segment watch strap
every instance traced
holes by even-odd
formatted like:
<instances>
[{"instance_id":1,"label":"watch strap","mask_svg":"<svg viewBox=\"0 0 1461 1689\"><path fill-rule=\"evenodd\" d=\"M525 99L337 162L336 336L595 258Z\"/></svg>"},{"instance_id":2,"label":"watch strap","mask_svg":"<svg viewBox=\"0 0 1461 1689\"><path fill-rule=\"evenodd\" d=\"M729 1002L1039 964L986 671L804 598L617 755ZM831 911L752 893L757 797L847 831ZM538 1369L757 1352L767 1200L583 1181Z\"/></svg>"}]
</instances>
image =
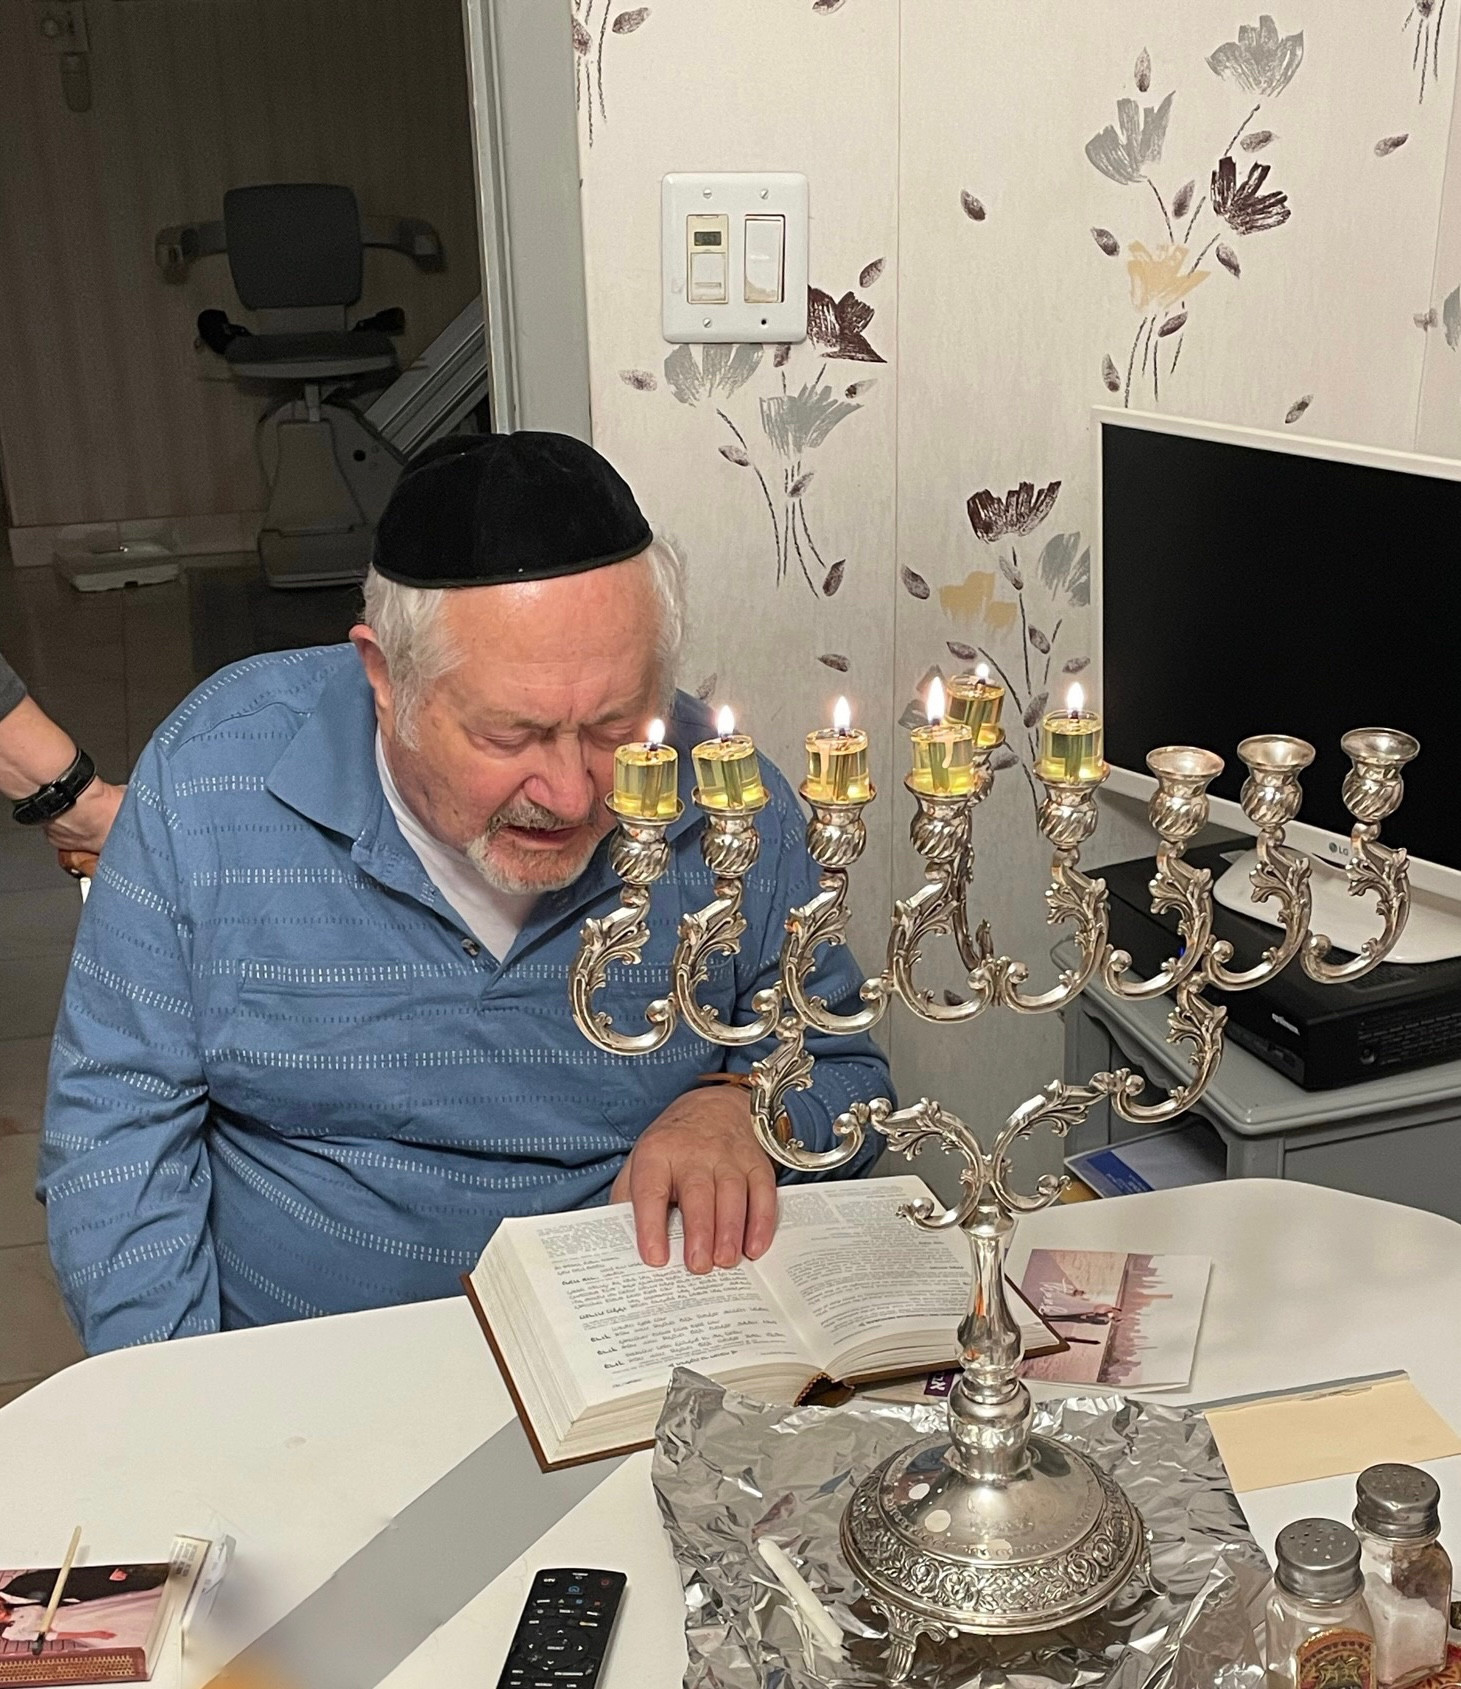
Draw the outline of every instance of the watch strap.
<instances>
[{"instance_id":1,"label":"watch strap","mask_svg":"<svg viewBox=\"0 0 1461 1689\"><path fill-rule=\"evenodd\" d=\"M96 775L94 763L85 751L78 749L75 760L60 776L14 804L12 808L13 819L22 826L42 825L54 820L70 810Z\"/></svg>"}]
</instances>

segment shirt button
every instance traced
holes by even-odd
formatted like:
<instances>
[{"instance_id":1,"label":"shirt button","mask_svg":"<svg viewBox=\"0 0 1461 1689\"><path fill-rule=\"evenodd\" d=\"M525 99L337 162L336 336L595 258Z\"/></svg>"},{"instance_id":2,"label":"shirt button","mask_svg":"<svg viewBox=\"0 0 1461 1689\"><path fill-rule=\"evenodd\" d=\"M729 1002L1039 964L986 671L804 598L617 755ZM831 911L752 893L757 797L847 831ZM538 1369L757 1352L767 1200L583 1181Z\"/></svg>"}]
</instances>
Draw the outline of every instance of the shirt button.
<instances>
[{"instance_id":1,"label":"shirt button","mask_svg":"<svg viewBox=\"0 0 1461 1689\"><path fill-rule=\"evenodd\" d=\"M464 939L462 942L462 949L472 958L477 958L480 954L480 947L477 942L471 939Z\"/></svg>"}]
</instances>

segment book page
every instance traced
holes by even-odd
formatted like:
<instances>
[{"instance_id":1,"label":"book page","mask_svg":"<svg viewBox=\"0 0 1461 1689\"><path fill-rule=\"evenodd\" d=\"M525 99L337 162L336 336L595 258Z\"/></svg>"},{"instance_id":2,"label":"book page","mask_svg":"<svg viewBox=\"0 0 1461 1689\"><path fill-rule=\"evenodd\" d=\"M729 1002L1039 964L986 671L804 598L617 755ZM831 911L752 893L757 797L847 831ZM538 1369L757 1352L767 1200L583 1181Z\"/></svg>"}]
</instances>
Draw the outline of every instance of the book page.
<instances>
[{"instance_id":1,"label":"book page","mask_svg":"<svg viewBox=\"0 0 1461 1689\"><path fill-rule=\"evenodd\" d=\"M762 1277L819 1365L829 1369L838 1354L850 1347L865 1348L900 1328L912 1331L947 1328L949 1358L957 1349L955 1330L968 1307L973 1259L961 1232L926 1232L898 1213L899 1204L929 1193L921 1180L904 1177L845 1184L785 1188L780 1192L781 1218L774 1246L751 1270Z\"/></svg>"},{"instance_id":2,"label":"book page","mask_svg":"<svg viewBox=\"0 0 1461 1689\"><path fill-rule=\"evenodd\" d=\"M682 1234L678 1215L671 1215L669 1263L660 1269L647 1266L638 1257L631 1207L623 1204L592 1217L580 1213L561 1216L561 1223L539 1222L513 1240L559 1344L592 1401L666 1382L673 1366L686 1365L702 1371L773 1361L811 1361L798 1350L778 1311L743 1267L696 1276L684 1270Z\"/></svg>"}]
</instances>

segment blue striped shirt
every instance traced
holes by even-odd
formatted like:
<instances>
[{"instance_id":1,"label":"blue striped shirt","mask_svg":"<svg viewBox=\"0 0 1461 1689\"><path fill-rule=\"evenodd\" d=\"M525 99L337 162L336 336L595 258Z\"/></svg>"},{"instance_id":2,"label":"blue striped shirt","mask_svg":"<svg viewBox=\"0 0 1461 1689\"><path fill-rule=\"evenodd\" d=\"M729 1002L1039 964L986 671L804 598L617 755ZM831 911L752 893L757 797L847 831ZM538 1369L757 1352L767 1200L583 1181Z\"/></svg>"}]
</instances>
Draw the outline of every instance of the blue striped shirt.
<instances>
[{"instance_id":1,"label":"blue striped shirt","mask_svg":"<svg viewBox=\"0 0 1461 1689\"><path fill-rule=\"evenodd\" d=\"M575 885L542 898L501 965L476 943L401 836L375 770L373 699L353 649L345 645L257 657L214 676L160 729L139 760L83 914L53 1048L39 1183L61 1292L89 1350L452 1294L501 1218L602 1203L635 1137L706 1069L746 1067L765 1047L729 1057L681 1027L657 1054L633 1059L605 1055L580 1036L568 1011L567 980L583 917L612 908L618 894L603 845ZM785 911L816 891L797 804L781 775L767 770L773 800L760 817L761 861L748 877L742 953L714 959L701 997L727 1017L749 1017L751 996L774 981ZM714 895L692 810L671 832L672 864L655 889L644 968L620 971L600 1000L623 1029L642 1028L644 1002L664 990L679 917ZM819 1059L813 1089L790 1099L796 1132L813 1147L831 1147L831 1120L854 1101L888 1093L887 1065L870 1040L809 1040ZM833 1003L856 1007L857 972L846 950L830 951L814 988ZM703 708L681 695L670 727L688 789L688 746L706 730Z\"/></svg>"}]
</instances>

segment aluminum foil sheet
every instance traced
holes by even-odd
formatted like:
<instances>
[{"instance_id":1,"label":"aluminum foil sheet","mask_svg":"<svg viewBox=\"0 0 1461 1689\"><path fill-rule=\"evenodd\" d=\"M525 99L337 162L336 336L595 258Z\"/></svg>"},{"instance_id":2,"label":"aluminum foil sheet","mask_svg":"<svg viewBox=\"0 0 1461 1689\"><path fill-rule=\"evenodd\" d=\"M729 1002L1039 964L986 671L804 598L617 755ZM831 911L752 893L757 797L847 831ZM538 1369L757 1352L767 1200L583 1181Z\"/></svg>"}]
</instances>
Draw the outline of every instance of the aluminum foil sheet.
<instances>
[{"instance_id":1,"label":"aluminum foil sheet","mask_svg":"<svg viewBox=\"0 0 1461 1689\"><path fill-rule=\"evenodd\" d=\"M838 1543L839 1516L859 1479L916 1434L943 1428L944 1406L859 1400L843 1408L771 1407L746 1400L684 1369L676 1372L658 1428L652 1480L684 1584L689 1661L685 1689L855 1689L884 1683L885 1629L843 1562ZM1127 1689L1262 1689L1259 1639L1269 1568L1247 1527L1202 1414L1106 1396L1037 1402L1035 1430L1060 1435L1113 1473L1140 1510L1149 1532L1150 1562L1103 1614L1038 1636L921 1641L910 1683L918 1689L1034 1689L1094 1685ZM763 1535L779 1544L844 1635L839 1652L819 1637L756 1549Z\"/></svg>"}]
</instances>

